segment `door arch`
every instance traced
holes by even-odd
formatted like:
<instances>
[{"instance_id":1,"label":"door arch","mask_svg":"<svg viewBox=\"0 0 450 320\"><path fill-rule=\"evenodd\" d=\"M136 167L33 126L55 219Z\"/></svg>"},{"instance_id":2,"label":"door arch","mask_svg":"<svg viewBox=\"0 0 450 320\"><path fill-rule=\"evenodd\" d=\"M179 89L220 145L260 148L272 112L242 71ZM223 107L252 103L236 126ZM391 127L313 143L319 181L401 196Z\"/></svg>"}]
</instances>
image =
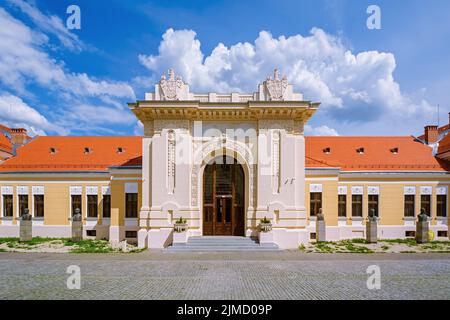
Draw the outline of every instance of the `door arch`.
<instances>
[{"instance_id":1,"label":"door arch","mask_svg":"<svg viewBox=\"0 0 450 320\"><path fill-rule=\"evenodd\" d=\"M244 170L241 164L234 158L224 155L215 158L208 163L205 168L203 174L203 235L208 235L217 236L221 235L234 236L245 236L245 179Z\"/></svg>"}]
</instances>

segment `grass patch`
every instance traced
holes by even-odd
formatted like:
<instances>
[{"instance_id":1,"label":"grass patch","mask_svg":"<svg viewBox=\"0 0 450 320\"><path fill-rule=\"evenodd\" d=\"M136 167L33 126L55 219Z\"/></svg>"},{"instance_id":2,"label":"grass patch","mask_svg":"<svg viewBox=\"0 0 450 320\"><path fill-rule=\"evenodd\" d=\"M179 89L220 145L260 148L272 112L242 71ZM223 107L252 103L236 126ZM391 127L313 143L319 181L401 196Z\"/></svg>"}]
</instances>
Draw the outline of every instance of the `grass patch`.
<instances>
[{"instance_id":1,"label":"grass patch","mask_svg":"<svg viewBox=\"0 0 450 320\"><path fill-rule=\"evenodd\" d=\"M366 239L360 238L354 238L356 239L352 239L348 240L351 241L353 243L365 244L367 243Z\"/></svg>"},{"instance_id":2,"label":"grass patch","mask_svg":"<svg viewBox=\"0 0 450 320\"><path fill-rule=\"evenodd\" d=\"M333 244L329 242L317 242L316 241L315 246L319 252L326 253L330 253L334 251L334 248L329 244Z\"/></svg>"},{"instance_id":3,"label":"grass patch","mask_svg":"<svg viewBox=\"0 0 450 320\"><path fill-rule=\"evenodd\" d=\"M350 239L352 240L343 240L338 242L338 246L343 247L349 252L352 253L371 253L375 252L371 249L364 246L359 246L355 245L354 239ZM362 242L356 242L356 244L360 243ZM365 244L365 239L364 242Z\"/></svg>"},{"instance_id":4,"label":"grass patch","mask_svg":"<svg viewBox=\"0 0 450 320\"><path fill-rule=\"evenodd\" d=\"M104 240L83 240L74 244L76 247L70 250L71 253L109 253L118 252L118 250L114 249L110 246L109 242Z\"/></svg>"},{"instance_id":5,"label":"grass patch","mask_svg":"<svg viewBox=\"0 0 450 320\"><path fill-rule=\"evenodd\" d=\"M7 250L3 248L0 248L0 253L5 252L7 252Z\"/></svg>"},{"instance_id":6,"label":"grass patch","mask_svg":"<svg viewBox=\"0 0 450 320\"><path fill-rule=\"evenodd\" d=\"M394 244L404 244L410 246L416 246L417 244L416 240L412 238L407 238L405 239L383 239L382 242L384 242Z\"/></svg>"}]
</instances>

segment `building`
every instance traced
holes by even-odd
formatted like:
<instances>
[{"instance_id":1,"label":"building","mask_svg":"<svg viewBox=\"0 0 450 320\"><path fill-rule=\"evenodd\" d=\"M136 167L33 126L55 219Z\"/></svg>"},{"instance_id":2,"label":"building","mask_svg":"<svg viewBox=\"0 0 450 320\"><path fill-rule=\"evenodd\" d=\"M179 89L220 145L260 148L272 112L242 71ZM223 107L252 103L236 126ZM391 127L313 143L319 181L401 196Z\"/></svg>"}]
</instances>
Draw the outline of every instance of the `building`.
<instances>
[{"instance_id":1,"label":"building","mask_svg":"<svg viewBox=\"0 0 450 320\"><path fill-rule=\"evenodd\" d=\"M438 240L448 239L449 212L448 193L450 182L450 162L434 155L448 155L448 135L441 140L447 142L447 151L441 151L438 141L435 148L412 136L394 137L305 137L303 128L319 107L319 103L308 102L277 72L259 85L256 93L200 94L191 93L188 85L170 69L168 77L163 75L154 92L145 94L145 99L129 104L130 109L144 125L144 137L38 137L17 151L17 155L0 164L1 210L0 237L18 236L18 218L29 207L33 217L33 232L35 236L52 237L69 237L71 232L70 218L76 208L80 209L84 218L86 238L106 238L113 242L125 240L136 241L140 247L161 248L169 246L173 240L173 227L175 220L181 217L188 220L188 236L217 235L258 236L260 219L267 217L273 222L273 240L281 248L294 248L315 238L315 215L322 207L327 225L327 241L365 237L365 219L372 208L379 218L379 238L402 238L414 236L416 216L423 207L430 217L430 226Z\"/></svg>"},{"instance_id":2,"label":"building","mask_svg":"<svg viewBox=\"0 0 450 320\"><path fill-rule=\"evenodd\" d=\"M0 124L0 163L5 160L15 155L18 148L28 143L32 139L27 134L27 130L23 128L10 128Z\"/></svg>"}]
</instances>

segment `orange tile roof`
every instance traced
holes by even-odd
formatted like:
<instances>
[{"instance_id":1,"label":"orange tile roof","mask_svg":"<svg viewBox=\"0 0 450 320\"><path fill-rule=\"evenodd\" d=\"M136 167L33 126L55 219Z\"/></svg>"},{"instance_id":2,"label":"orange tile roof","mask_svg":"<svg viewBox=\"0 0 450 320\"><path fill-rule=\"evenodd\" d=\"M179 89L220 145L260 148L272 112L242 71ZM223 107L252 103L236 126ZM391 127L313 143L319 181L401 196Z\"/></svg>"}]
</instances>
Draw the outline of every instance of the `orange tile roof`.
<instances>
[{"instance_id":1,"label":"orange tile roof","mask_svg":"<svg viewBox=\"0 0 450 320\"><path fill-rule=\"evenodd\" d=\"M0 132L0 150L7 151L5 152L12 153L13 150L12 145L10 141L5 135Z\"/></svg>"},{"instance_id":2,"label":"orange tile roof","mask_svg":"<svg viewBox=\"0 0 450 320\"><path fill-rule=\"evenodd\" d=\"M401 137L305 137L306 143L306 167L337 167L344 171L445 171L449 169L446 164L433 156L431 148L417 141L412 137L407 136ZM364 148L364 154L359 154L356 150L360 148ZM324 148L330 148L332 151L328 154L324 153ZM394 154L391 149L398 148L398 153Z\"/></svg>"},{"instance_id":3,"label":"orange tile roof","mask_svg":"<svg viewBox=\"0 0 450 320\"><path fill-rule=\"evenodd\" d=\"M438 154L441 154L450 151L450 134L449 132L439 143Z\"/></svg>"},{"instance_id":4,"label":"orange tile roof","mask_svg":"<svg viewBox=\"0 0 450 320\"><path fill-rule=\"evenodd\" d=\"M417 141L412 137L405 137L305 137L306 143L306 155L305 160L307 168L338 168L345 171L450 171L449 163L433 157L431 148ZM5 161L0 167L0 172L21 172L106 171L110 167L119 167L140 166L142 162L142 137L39 137L18 150L18 155ZM364 148L364 154L357 154L357 148ZM88 154L83 153L85 148L89 148L93 151ZM330 155L323 152L324 148L330 148ZM391 149L398 148L398 154L392 154ZM117 148L123 147L124 153L118 153ZM56 153L52 154L49 148L56 148Z\"/></svg>"},{"instance_id":5,"label":"orange tile roof","mask_svg":"<svg viewBox=\"0 0 450 320\"><path fill-rule=\"evenodd\" d=\"M446 124L446 125L439 127L438 128L438 134L442 134L444 132L448 130L450 130L450 124ZM421 140L424 140L425 138L425 134L423 134L417 137L417 138Z\"/></svg>"},{"instance_id":6,"label":"orange tile roof","mask_svg":"<svg viewBox=\"0 0 450 320\"><path fill-rule=\"evenodd\" d=\"M0 172L33 172L37 171L41 172L82 171L106 171L109 166L120 166L131 161L141 156L142 152L141 143L142 137L51 137L43 136L37 138L18 150L17 156L9 159L0 165ZM85 155L85 148L90 148L91 152ZM123 148L123 153L118 152L119 147ZM50 148L54 148L56 152L52 153Z\"/></svg>"}]
</instances>

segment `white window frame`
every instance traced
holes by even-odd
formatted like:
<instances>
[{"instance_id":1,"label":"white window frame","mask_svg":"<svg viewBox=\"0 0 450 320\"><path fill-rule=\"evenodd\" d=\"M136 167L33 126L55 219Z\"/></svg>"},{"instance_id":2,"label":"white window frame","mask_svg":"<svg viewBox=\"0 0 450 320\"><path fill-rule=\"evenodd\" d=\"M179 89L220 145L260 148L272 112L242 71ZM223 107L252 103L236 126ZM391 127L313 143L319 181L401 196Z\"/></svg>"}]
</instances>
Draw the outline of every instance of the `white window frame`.
<instances>
[{"instance_id":1,"label":"white window frame","mask_svg":"<svg viewBox=\"0 0 450 320\"><path fill-rule=\"evenodd\" d=\"M102 186L101 191L102 189L102 197L101 201L103 201L105 195L109 195L111 200L111 190L110 186ZM102 205L102 209L101 216L102 220L110 221L111 217L106 217L106 219L103 215L104 211L103 212L103 207Z\"/></svg>"},{"instance_id":2,"label":"white window frame","mask_svg":"<svg viewBox=\"0 0 450 320\"><path fill-rule=\"evenodd\" d=\"M33 220L35 217L34 196L37 195L43 195L44 197L44 209L45 207L45 187L43 186L32 186L32 198L31 203L32 209L31 209ZM43 218L39 217L40 220L45 219L45 209L44 212L44 216ZM34 224L34 221L33 222Z\"/></svg>"},{"instance_id":3,"label":"white window frame","mask_svg":"<svg viewBox=\"0 0 450 320\"><path fill-rule=\"evenodd\" d=\"M14 191L13 186L1 186L0 191L0 217L3 218L4 218L3 205L3 195L12 195L13 197L13 202L14 200ZM13 212L13 216L10 218L7 219L12 219L14 215L14 210Z\"/></svg>"},{"instance_id":4,"label":"white window frame","mask_svg":"<svg viewBox=\"0 0 450 320\"><path fill-rule=\"evenodd\" d=\"M368 202L369 205L369 196L372 195L377 195L378 197L377 206L378 216L379 220L381 217L380 204L381 200L380 193L380 186L368 186L367 188ZM369 213L370 212L366 213L369 214Z\"/></svg>"},{"instance_id":5,"label":"white window frame","mask_svg":"<svg viewBox=\"0 0 450 320\"><path fill-rule=\"evenodd\" d=\"M441 220L447 220L448 216L449 204L448 190L448 186L437 186L436 189L436 202L437 200L437 196L440 195L445 195L446 197L446 215L444 216L437 216L437 201L436 204L436 219Z\"/></svg>"},{"instance_id":6,"label":"white window frame","mask_svg":"<svg viewBox=\"0 0 450 320\"><path fill-rule=\"evenodd\" d=\"M85 186L86 191L85 194L85 199L84 204L86 215L86 219L93 221L99 219L99 213L98 198L99 200L98 191L98 186ZM96 195L97 197L97 216L96 218L88 216L88 196L91 195Z\"/></svg>"},{"instance_id":7,"label":"white window frame","mask_svg":"<svg viewBox=\"0 0 450 320\"><path fill-rule=\"evenodd\" d=\"M19 207L19 196L22 195L26 195L28 198L28 209L30 209L29 192L29 187L27 186L16 186L16 209L15 216L16 220L18 220L20 216ZM13 215L14 217L14 212ZM30 213L30 210L29 211Z\"/></svg>"},{"instance_id":8,"label":"white window frame","mask_svg":"<svg viewBox=\"0 0 450 320\"><path fill-rule=\"evenodd\" d=\"M69 189L69 208L68 213L70 221L72 218L72 195L80 195L82 196L83 187L81 186L70 186ZM81 214L82 214L83 217L83 211Z\"/></svg>"},{"instance_id":9,"label":"white window frame","mask_svg":"<svg viewBox=\"0 0 450 320\"><path fill-rule=\"evenodd\" d=\"M134 182L130 183L125 183L124 194L124 206L125 210L124 214L125 218L125 226L138 226L139 216L139 206L138 208L137 217L135 218L127 218L126 215L126 194L129 193L135 193L139 195L138 183Z\"/></svg>"}]
</instances>

